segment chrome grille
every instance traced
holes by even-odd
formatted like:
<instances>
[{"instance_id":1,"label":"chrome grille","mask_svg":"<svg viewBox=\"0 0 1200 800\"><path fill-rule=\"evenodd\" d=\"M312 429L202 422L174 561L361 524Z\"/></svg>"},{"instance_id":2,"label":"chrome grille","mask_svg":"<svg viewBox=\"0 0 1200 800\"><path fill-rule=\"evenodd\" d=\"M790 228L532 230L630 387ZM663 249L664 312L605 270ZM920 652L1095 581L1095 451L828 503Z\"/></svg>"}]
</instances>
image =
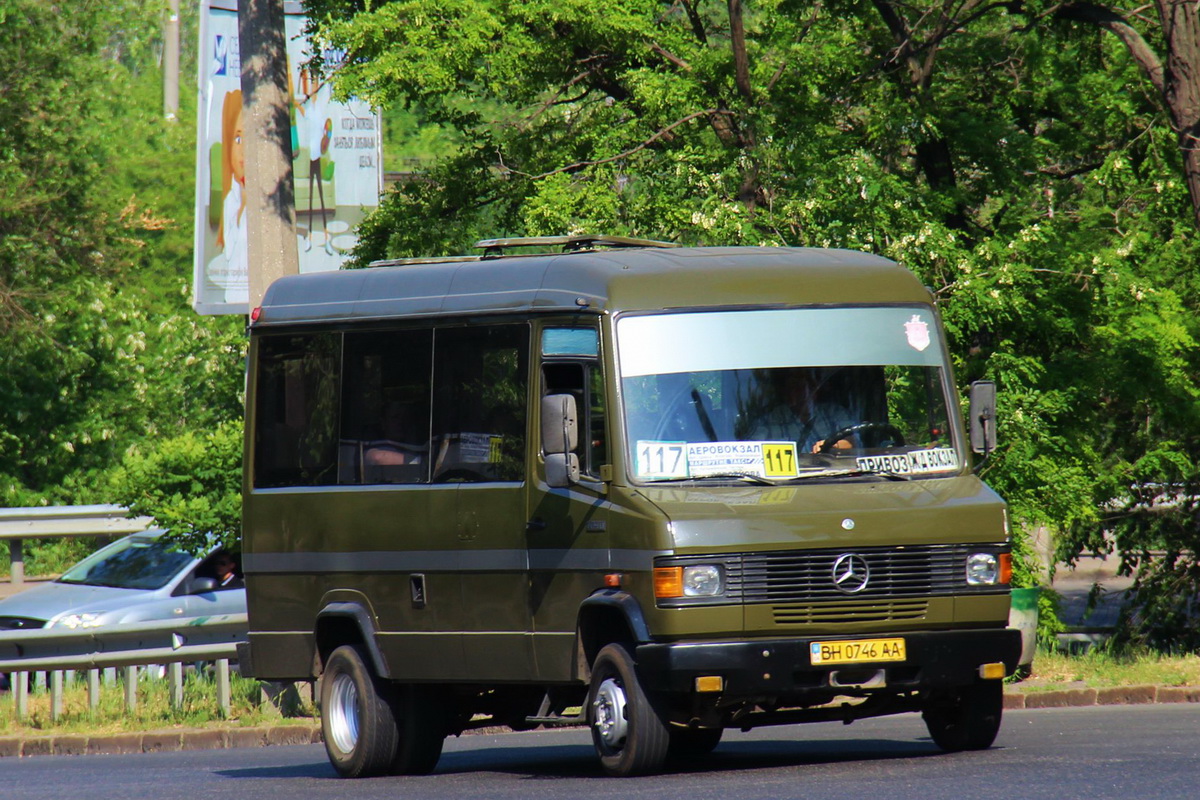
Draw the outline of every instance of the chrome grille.
<instances>
[{"instance_id":1,"label":"chrome grille","mask_svg":"<svg viewBox=\"0 0 1200 800\"><path fill-rule=\"evenodd\" d=\"M963 591L965 562L970 545L951 545L947 546L917 546L774 552L743 555L740 560L738 580L742 601L748 603L774 603L836 601L843 603L848 599L859 601L912 596L924 597L951 594ZM862 557L870 571L870 578L865 589L850 595L838 590L832 580L834 562L848 551Z\"/></svg>"},{"instance_id":2,"label":"chrome grille","mask_svg":"<svg viewBox=\"0 0 1200 800\"><path fill-rule=\"evenodd\" d=\"M722 565L725 573L725 602L784 604L832 602L843 605L850 601L856 602L950 595L973 590L965 582L965 561L968 554L979 549L979 545L940 545L850 548L780 551L738 554L676 556L669 559L670 564L706 563ZM839 590L832 579L834 564L839 557L851 553L859 557L867 564L870 575L867 585L860 591L848 593Z\"/></svg>"},{"instance_id":3,"label":"chrome grille","mask_svg":"<svg viewBox=\"0 0 1200 800\"><path fill-rule=\"evenodd\" d=\"M917 545L801 550L671 556L656 558L656 566L720 565L724 573L724 591L719 597L685 597L660 599L660 607L682 607L735 603L769 605L776 624L822 624L921 619L927 614L930 599L955 595L1006 592L1007 585L969 585L966 580L966 557L973 552L1008 552L1005 543L983 544ZM864 565L870 577L859 591L842 591L834 583L834 564L844 555L855 565L854 575L861 575ZM842 585L853 588L860 582L851 580Z\"/></svg>"}]
</instances>

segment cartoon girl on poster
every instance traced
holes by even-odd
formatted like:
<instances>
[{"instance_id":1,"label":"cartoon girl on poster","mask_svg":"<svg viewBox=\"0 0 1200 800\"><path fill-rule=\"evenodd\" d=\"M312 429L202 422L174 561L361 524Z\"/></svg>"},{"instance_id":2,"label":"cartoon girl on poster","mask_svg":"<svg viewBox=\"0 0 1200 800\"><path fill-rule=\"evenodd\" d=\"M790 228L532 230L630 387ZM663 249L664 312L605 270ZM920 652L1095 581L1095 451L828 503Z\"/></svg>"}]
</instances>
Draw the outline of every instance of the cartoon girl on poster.
<instances>
[{"instance_id":1,"label":"cartoon girl on poster","mask_svg":"<svg viewBox=\"0 0 1200 800\"><path fill-rule=\"evenodd\" d=\"M326 221L327 209L323 194L322 177L323 173L322 156L328 149L332 132L332 127L328 112L331 92L328 82L318 79L307 66L300 70L300 81L302 98L301 113L305 115L307 134L306 143L309 151L308 208L308 233L305 250L312 250L313 234L316 226L313 209L314 187L319 198L321 225L324 236L324 248L326 253L333 254Z\"/></svg>"},{"instance_id":2,"label":"cartoon girl on poster","mask_svg":"<svg viewBox=\"0 0 1200 800\"><path fill-rule=\"evenodd\" d=\"M234 89L225 95L222 108L222 187L223 207L216 240L217 246L223 249L223 257L219 256L210 263L209 275L214 284L223 290L225 302L246 302L248 291L248 267L247 228L245 202L245 152L243 139L242 106L242 92Z\"/></svg>"}]
</instances>

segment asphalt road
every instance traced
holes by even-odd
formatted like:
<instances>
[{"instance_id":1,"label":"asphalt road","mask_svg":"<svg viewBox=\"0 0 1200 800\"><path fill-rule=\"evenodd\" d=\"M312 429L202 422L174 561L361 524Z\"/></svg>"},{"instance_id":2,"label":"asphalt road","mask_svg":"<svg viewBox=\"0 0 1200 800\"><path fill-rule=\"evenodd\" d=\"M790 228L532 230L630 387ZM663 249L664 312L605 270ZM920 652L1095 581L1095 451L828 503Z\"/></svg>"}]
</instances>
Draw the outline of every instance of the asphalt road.
<instances>
[{"instance_id":1,"label":"asphalt road","mask_svg":"<svg viewBox=\"0 0 1200 800\"><path fill-rule=\"evenodd\" d=\"M320 746L278 747L115 756L71 756L0 760L0 798L7 800L207 800L403 799L506 800L589 797L748 800L756 799L957 800L964 798L1075 799L1196 798L1200 783L1200 704L1180 704L1009 711L996 746L985 752L946 755L930 744L918 716L866 720L847 727L830 723L730 733L714 754L700 763L656 776L623 780L604 777L595 762L586 730L571 730L451 739L435 774L425 777L347 781L336 778Z\"/></svg>"}]
</instances>

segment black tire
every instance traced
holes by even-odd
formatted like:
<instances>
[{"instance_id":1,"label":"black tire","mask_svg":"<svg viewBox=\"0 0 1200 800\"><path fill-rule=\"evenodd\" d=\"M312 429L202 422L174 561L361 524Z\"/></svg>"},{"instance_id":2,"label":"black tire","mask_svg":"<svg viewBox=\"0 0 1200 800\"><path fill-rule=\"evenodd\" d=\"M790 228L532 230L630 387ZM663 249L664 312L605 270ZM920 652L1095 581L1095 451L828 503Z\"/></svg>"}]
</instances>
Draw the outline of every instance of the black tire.
<instances>
[{"instance_id":1,"label":"black tire","mask_svg":"<svg viewBox=\"0 0 1200 800\"><path fill-rule=\"evenodd\" d=\"M693 729L677 727L670 727L669 733L668 758L683 760L694 760L702 758L710 754L720 743L723 733L723 729Z\"/></svg>"},{"instance_id":2,"label":"black tire","mask_svg":"<svg viewBox=\"0 0 1200 800\"><path fill-rule=\"evenodd\" d=\"M1003 686L1000 680L988 680L968 686L933 694L923 711L923 718L932 739L939 747L948 752L986 749L992 745L1001 727L1003 703Z\"/></svg>"},{"instance_id":3,"label":"black tire","mask_svg":"<svg viewBox=\"0 0 1200 800\"><path fill-rule=\"evenodd\" d=\"M587 703L587 717L594 745L603 767L608 774L621 777L645 774L657 771L666 759L669 743L668 729L659 711L655 708L639 682L631 654L620 644L610 644L601 649L593 664Z\"/></svg>"},{"instance_id":4,"label":"black tire","mask_svg":"<svg viewBox=\"0 0 1200 800\"><path fill-rule=\"evenodd\" d=\"M345 645L334 650L327 661L321 680L321 709L323 738L330 762L342 777L351 778L371 777L388 774L396 757L399 735L391 704L391 689L373 676L359 650L355 646Z\"/></svg>"},{"instance_id":5,"label":"black tire","mask_svg":"<svg viewBox=\"0 0 1200 800\"><path fill-rule=\"evenodd\" d=\"M407 685L396 688L393 697L392 709L399 736L390 772L399 775L422 775L431 773L440 759L446 734L446 714L440 693L430 687Z\"/></svg>"}]
</instances>

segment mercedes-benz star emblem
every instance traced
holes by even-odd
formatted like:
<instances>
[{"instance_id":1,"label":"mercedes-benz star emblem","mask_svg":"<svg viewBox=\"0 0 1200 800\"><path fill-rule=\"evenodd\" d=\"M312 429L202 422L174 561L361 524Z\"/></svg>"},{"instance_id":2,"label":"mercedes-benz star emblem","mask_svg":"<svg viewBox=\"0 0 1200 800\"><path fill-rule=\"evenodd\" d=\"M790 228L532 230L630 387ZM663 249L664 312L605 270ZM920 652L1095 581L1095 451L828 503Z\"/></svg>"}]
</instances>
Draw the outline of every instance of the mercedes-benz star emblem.
<instances>
[{"instance_id":1,"label":"mercedes-benz star emblem","mask_svg":"<svg viewBox=\"0 0 1200 800\"><path fill-rule=\"evenodd\" d=\"M847 594L854 594L863 591L867 586L870 576L870 571L867 561L862 556L852 553L848 553L839 556L834 562L831 572L833 584L837 590Z\"/></svg>"}]
</instances>

